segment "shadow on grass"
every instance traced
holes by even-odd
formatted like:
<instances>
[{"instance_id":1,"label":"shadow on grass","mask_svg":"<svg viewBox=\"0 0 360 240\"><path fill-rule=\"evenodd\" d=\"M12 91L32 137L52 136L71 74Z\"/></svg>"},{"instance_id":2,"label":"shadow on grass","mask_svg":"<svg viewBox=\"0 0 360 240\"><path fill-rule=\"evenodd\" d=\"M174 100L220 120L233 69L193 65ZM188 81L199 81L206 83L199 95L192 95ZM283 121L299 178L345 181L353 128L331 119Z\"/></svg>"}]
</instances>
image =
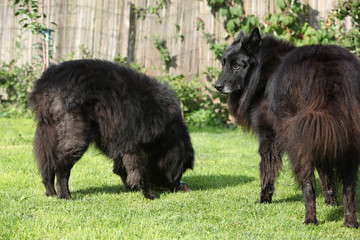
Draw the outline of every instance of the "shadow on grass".
<instances>
[{"instance_id":1,"label":"shadow on grass","mask_svg":"<svg viewBox=\"0 0 360 240\"><path fill-rule=\"evenodd\" d=\"M293 195L285 198L274 200L271 202L275 204L277 203L296 202L298 202L303 201L303 197L302 194L295 194Z\"/></svg>"},{"instance_id":2,"label":"shadow on grass","mask_svg":"<svg viewBox=\"0 0 360 240\"><path fill-rule=\"evenodd\" d=\"M326 221L344 221L344 214L343 199L341 195L341 191L339 191L339 206L326 206L332 210L326 215ZM360 189L358 188L357 188L355 200L355 210L356 214L358 217L359 219L360 213L360 202L357 200L360 199Z\"/></svg>"},{"instance_id":3,"label":"shadow on grass","mask_svg":"<svg viewBox=\"0 0 360 240\"><path fill-rule=\"evenodd\" d=\"M338 192L339 201L340 205L338 206L334 206L326 205L325 207L330 209L329 213L326 214L325 219L318 219L321 224L325 223L326 222L339 221L343 221L344 219L344 215L343 200L341 194L341 188ZM304 200L302 194L295 194L295 195L285 198L273 201L273 203L293 202L297 202L298 201L303 203L304 205ZM324 200L324 198L320 198L323 194L321 190L321 186L316 186L316 203L317 203ZM356 215L359 216L360 212L360 205L357 201L356 204ZM360 199L360 189L358 188L357 190L356 199ZM304 210L304 215L305 213L305 208ZM316 209L318 210L316 211L322 211L320 210Z\"/></svg>"},{"instance_id":4,"label":"shadow on grass","mask_svg":"<svg viewBox=\"0 0 360 240\"><path fill-rule=\"evenodd\" d=\"M274 200L273 203L277 203L292 202L303 202L304 200L303 195L301 193L297 193L295 194L294 194L285 198ZM321 186L315 185L315 191L316 201L319 201L318 197L322 196L322 193ZM275 190L276 192L276 189Z\"/></svg>"},{"instance_id":5,"label":"shadow on grass","mask_svg":"<svg viewBox=\"0 0 360 240\"><path fill-rule=\"evenodd\" d=\"M216 189L220 189L231 186L235 186L245 184L255 180L255 178L245 176L233 175L207 175L203 176L188 176L183 178L182 181L186 182L191 191L203 190ZM107 194L122 194L120 193L130 192L130 190L127 190L121 182L117 185L106 185L95 187L91 187L74 191L71 193L72 199L76 200L77 199L81 199L88 195ZM154 189L157 194L161 194L167 191L160 191L155 187Z\"/></svg>"},{"instance_id":6,"label":"shadow on grass","mask_svg":"<svg viewBox=\"0 0 360 240\"><path fill-rule=\"evenodd\" d=\"M231 186L236 186L245 184L251 182L255 180L255 178L246 176L236 175L202 175L198 176L187 176L182 178L182 181L186 182L188 186L192 191L203 190L216 189L220 189Z\"/></svg>"},{"instance_id":7,"label":"shadow on grass","mask_svg":"<svg viewBox=\"0 0 360 240\"><path fill-rule=\"evenodd\" d=\"M89 195L108 194L120 194L125 192L129 192L130 191L126 189L125 186L119 183L120 184L114 185L106 185L95 187L91 187L83 189L81 189L71 192L71 198L75 200L84 198L85 196Z\"/></svg>"},{"instance_id":8,"label":"shadow on grass","mask_svg":"<svg viewBox=\"0 0 360 240\"><path fill-rule=\"evenodd\" d=\"M303 203L304 199L302 193L299 193L292 195L282 199L274 200L273 203L293 202L302 201ZM316 178L315 184L314 185L315 191L316 201L323 201L318 198L323 196L323 195L321 186L319 178ZM298 185L297 187L300 192L301 192L301 187ZM275 191L276 193L276 189L275 187ZM260 189L259 190L260 192ZM340 198L340 195L339 196Z\"/></svg>"},{"instance_id":9,"label":"shadow on grass","mask_svg":"<svg viewBox=\"0 0 360 240\"><path fill-rule=\"evenodd\" d=\"M326 206L332 208L333 208L330 213L329 212L326 216L326 221L339 221L343 219L344 219L344 210L342 204L339 206ZM358 211L359 210L355 211L358 212Z\"/></svg>"}]
</instances>

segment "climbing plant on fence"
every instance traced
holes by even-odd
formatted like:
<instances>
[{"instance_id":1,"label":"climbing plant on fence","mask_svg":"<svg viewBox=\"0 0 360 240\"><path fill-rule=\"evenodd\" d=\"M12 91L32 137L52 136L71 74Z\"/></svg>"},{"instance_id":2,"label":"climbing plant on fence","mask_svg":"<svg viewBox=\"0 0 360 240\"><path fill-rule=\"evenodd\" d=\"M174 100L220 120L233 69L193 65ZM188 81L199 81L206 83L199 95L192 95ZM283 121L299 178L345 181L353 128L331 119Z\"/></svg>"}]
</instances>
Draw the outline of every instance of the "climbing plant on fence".
<instances>
[{"instance_id":1,"label":"climbing plant on fence","mask_svg":"<svg viewBox=\"0 0 360 240\"><path fill-rule=\"evenodd\" d=\"M340 0L334 10L330 13L328 18L320 22L318 28L311 27L306 20L307 7L297 0L276 0L277 11L269 14L263 19L247 14L244 9L242 0L205 0L212 12L223 25L227 34L221 42L216 41L212 33L207 32L205 24L200 18L197 22L197 28L206 40L210 49L215 53L215 57L220 60L223 52L231 41L241 31L248 32L256 26L260 27L263 34L272 34L279 38L290 41L298 46L312 44L336 44L346 48L360 57L360 42L359 38L360 28L360 0ZM182 104L186 121L191 125L200 126L210 125L214 126L227 125L229 114L225 105L226 97L214 91L210 82L217 78L220 69L210 65L198 76L188 79L183 75L172 76L167 72L171 62L171 50L162 43L162 39L153 35L151 41L158 50L162 57L164 68L164 73L160 80L170 84L176 91ZM10 115L14 113L19 114L26 112L26 94L29 89L31 82L39 74L33 66L25 65L17 68L12 60L10 63L0 63L0 99L2 106L0 114ZM41 16L38 1L20 0L13 0L17 15L24 16L19 22L21 26L38 34L44 27L39 20L45 15ZM156 6L143 9L134 7L140 17L145 18L147 14L158 14L159 10L172 2L163 0ZM143 66L128 62L128 59L118 55L113 60L130 65L144 72ZM346 29L343 22L346 17L350 19L352 25L351 29ZM203 83L204 78L210 81Z\"/></svg>"},{"instance_id":2,"label":"climbing plant on fence","mask_svg":"<svg viewBox=\"0 0 360 240\"><path fill-rule=\"evenodd\" d=\"M260 27L263 34L271 34L283 39L291 42L298 46L313 44L336 44L342 46L358 56L360 56L360 41L359 37L360 29L360 0L340 0L333 11L329 14L328 18L320 22L318 30L310 26L306 19L308 7L297 0L277 0L276 5L279 11L274 13L269 13L262 21L253 15L247 15L244 10L241 0L206 0L213 13L218 16L218 20L223 22L227 35L225 39L231 37L236 37L240 31L249 32L252 28L256 26ZM213 41L209 41L210 45L210 49L214 51L218 58L218 49L224 49L224 42L220 43L216 43ZM343 21L345 17L349 17L352 24L352 29L346 29ZM208 39L205 31L203 31L203 36ZM200 29L204 30L204 26Z\"/></svg>"},{"instance_id":3,"label":"climbing plant on fence","mask_svg":"<svg viewBox=\"0 0 360 240\"><path fill-rule=\"evenodd\" d=\"M44 0L41 1L37 0L8 0L13 3L12 8L16 9L14 15L22 18L19 21L19 25L25 30L30 30L33 35L39 35L41 38L41 42L39 43L39 47L42 51L42 71L49 66L49 45L48 47L50 33L49 28L50 22L45 22L47 15L45 14L43 9L44 5ZM56 23L51 22L52 25L56 25ZM48 6L49 8L49 1Z\"/></svg>"},{"instance_id":4,"label":"climbing plant on fence","mask_svg":"<svg viewBox=\"0 0 360 240\"><path fill-rule=\"evenodd\" d=\"M27 107L27 96L29 92L33 81L41 74L41 65L44 70L48 65L48 57L44 57L47 53L45 50L45 32L47 31L47 27L43 20L47 17L42 9L43 5L43 1L33 0L8 0L13 3L14 15L20 17L19 24L22 29L31 31L33 35L39 35L42 37L40 42L36 45L42 50L42 60L40 63L39 59L34 59L33 64L24 64L19 67L16 63L17 59L14 59L7 63L0 61L0 117L8 116L29 115L30 113ZM20 57L24 48L21 36L19 38L16 42L17 51L18 51L17 57ZM50 24L56 25L54 22Z\"/></svg>"}]
</instances>

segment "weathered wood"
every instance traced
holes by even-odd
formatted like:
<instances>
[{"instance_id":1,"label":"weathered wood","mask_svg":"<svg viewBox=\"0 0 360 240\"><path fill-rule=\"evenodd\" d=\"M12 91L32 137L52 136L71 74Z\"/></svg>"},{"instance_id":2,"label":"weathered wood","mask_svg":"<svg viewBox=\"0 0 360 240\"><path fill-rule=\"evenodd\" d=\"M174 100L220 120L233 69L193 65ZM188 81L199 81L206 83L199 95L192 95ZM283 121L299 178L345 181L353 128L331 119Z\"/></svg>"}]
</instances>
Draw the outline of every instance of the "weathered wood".
<instances>
[{"instance_id":1,"label":"weathered wood","mask_svg":"<svg viewBox=\"0 0 360 240\"><path fill-rule=\"evenodd\" d=\"M135 17L131 10L132 5L138 8L154 7L158 4L160 0L96 0L92 1L84 0L72 1L68 0L44 1L49 22L56 22L58 26L49 26L56 31L51 35L56 39L56 53L52 56L56 59L68 59L67 55L76 50L75 58L86 57L79 47L81 46L95 58L112 60L118 54L125 56L137 63L143 64L151 76L161 74L163 68L160 54L150 37L156 36L165 41L173 60L169 72L173 74L183 74L187 76L191 76L201 73L208 65L220 66L202 35L197 29L197 23L200 18L205 22L205 31L211 33L217 41L224 41L225 32L222 25L211 12L206 1L192 0L172 0L168 4L158 11L158 15L148 13L145 18ZM32 35L29 31L25 32L19 27L18 22L23 16L14 17L14 11L11 7L13 1L4 0L0 2L0 60L7 62L21 54L17 63L31 62L35 55L40 55L41 51L33 45L40 42L40 37ZM336 0L302 0L303 3L309 5L309 21L315 23L319 17L323 19L326 15L336 4ZM254 0L252 1L243 1L246 14L253 14L262 19L267 13L276 11L275 6L275 0ZM21 41L22 49L17 49L15 41ZM50 1L50 6L46 5Z\"/></svg>"}]
</instances>

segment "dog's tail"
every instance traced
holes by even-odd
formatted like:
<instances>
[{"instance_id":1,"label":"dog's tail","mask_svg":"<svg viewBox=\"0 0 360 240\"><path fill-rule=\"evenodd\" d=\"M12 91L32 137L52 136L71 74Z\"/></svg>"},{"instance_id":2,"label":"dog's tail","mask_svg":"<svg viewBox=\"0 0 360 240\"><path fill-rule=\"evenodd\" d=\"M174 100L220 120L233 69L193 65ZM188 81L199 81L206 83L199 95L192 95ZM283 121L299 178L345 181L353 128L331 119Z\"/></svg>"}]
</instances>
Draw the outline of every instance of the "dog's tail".
<instances>
[{"instance_id":1,"label":"dog's tail","mask_svg":"<svg viewBox=\"0 0 360 240\"><path fill-rule=\"evenodd\" d=\"M37 122L37 127L34 140L34 152L37 160L38 168L41 173L43 177L49 175L49 173L54 171L56 155L55 156L56 138L56 131L55 127L51 124L41 121Z\"/></svg>"},{"instance_id":2,"label":"dog's tail","mask_svg":"<svg viewBox=\"0 0 360 240\"><path fill-rule=\"evenodd\" d=\"M38 121L34 139L34 151L39 171L44 177L49 171L54 171L56 158L55 154L56 144L56 130L53 121L49 112L50 106L49 100L45 97L46 91L40 86L39 81L44 79L43 77L35 82L34 89L29 95L28 101L29 105L35 113L36 119Z\"/></svg>"},{"instance_id":3,"label":"dog's tail","mask_svg":"<svg viewBox=\"0 0 360 240\"><path fill-rule=\"evenodd\" d=\"M360 109L357 103L355 101L355 106L350 106L346 107L347 110L343 108L341 109L345 111L338 111L336 114L329 111L315 111L317 110L299 112L293 117L283 122L280 131L280 138L282 146L284 146L284 150L294 157L299 158L306 156L313 158L312 161L323 161L321 160L331 161L343 156L349 150L359 150L360 129L360 125L359 121L360 117Z\"/></svg>"},{"instance_id":4,"label":"dog's tail","mask_svg":"<svg viewBox=\"0 0 360 240\"><path fill-rule=\"evenodd\" d=\"M345 152L350 142L350 135L348 129L348 123L340 117L336 117L324 112L317 112L306 112L298 113L294 118L290 119L286 142L284 144L289 152L305 151L315 158L326 158L333 157L335 158Z\"/></svg>"}]
</instances>

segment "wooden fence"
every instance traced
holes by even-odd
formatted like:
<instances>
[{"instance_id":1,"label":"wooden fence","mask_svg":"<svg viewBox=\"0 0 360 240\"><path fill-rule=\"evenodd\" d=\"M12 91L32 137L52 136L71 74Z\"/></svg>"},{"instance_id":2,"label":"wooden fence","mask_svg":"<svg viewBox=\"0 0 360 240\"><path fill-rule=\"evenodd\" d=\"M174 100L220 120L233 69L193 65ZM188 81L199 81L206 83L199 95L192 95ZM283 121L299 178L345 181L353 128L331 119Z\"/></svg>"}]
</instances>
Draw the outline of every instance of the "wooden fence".
<instances>
[{"instance_id":1,"label":"wooden fence","mask_svg":"<svg viewBox=\"0 0 360 240\"><path fill-rule=\"evenodd\" d=\"M148 14L144 17L138 17L131 11L132 5L139 9L158 5L159 0L55 0L50 0L49 12L46 14L51 22L55 22L58 26L51 26L54 30L50 49L55 59L78 58L90 53L94 58L113 60L114 56L119 54L145 66L149 75L158 75L162 66L161 56L151 39L154 35L165 42L172 59L169 70L170 74L183 74L187 76L201 73L207 65L220 66L202 35L197 29L197 24L200 19L204 21L206 31L212 33L214 38L218 41L224 41L224 30L222 25L213 15L205 0L170 0L157 14ZM20 28L18 22L22 18L14 16L14 11L11 7L13 1L1 0L0 7L0 60L7 62L17 57L19 63L31 62L33 58L40 54L39 50L34 44L40 41L39 37L31 35L30 31L25 31ZM325 17L336 4L336 0L302 0L303 3L308 5L310 10L308 19L312 25L316 26L317 20ZM243 0L244 7L247 14L256 14L261 20L267 13L276 11L275 6L275 0ZM69 56L70 52L75 52L75 56Z\"/></svg>"}]
</instances>

